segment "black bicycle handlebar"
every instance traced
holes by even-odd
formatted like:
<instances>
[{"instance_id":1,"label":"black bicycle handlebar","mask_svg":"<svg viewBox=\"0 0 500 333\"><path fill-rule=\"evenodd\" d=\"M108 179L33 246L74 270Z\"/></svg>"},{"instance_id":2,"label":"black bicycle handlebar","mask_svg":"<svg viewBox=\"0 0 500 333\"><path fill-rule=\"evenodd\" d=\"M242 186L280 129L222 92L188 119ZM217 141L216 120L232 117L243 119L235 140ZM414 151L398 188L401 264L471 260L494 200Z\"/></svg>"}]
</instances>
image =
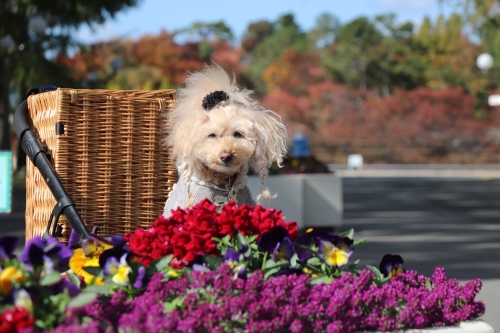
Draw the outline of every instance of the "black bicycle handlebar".
<instances>
[{"instance_id":1,"label":"black bicycle handlebar","mask_svg":"<svg viewBox=\"0 0 500 333\"><path fill-rule=\"evenodd\" d=\"M14 128L22 148L35 166L37 167L52 193L57 201L56 207L54 209L45 235L50 235L50 230L52 219L55 215L56 219L52 235L54 236L58 227L57 223L60 212L64 213L69 224L85 239L88 235L88 231L72 200L67 193L60 180L49 161L43 148L34 132L30 128L27 121L28 110L27 99L18 106L14 115ZM41 86L40 92L49 91L51 86Z\"/></svg>"}]
</instances>

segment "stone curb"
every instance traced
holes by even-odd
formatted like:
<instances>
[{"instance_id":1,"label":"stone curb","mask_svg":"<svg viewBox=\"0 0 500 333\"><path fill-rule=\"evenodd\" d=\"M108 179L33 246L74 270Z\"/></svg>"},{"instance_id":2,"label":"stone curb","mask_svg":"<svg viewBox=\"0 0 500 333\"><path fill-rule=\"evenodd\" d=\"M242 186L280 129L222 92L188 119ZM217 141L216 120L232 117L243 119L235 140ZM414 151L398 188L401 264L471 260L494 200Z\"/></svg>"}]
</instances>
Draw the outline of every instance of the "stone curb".
<instances>
[{"instance_id":1,"label":"stone curb","mask_svg":"<svg viewBox=\"0 0 500 333\"><path fill-rule=\"evenodd\" d=\"M422 329L408 330L404 331L400 331L400 333L496 333L494 329L489 324L479 319L478 320L474 320L460 323L460 326L442 327L437 327ZM368 332L356 332L359 333L370 333Z\"/></svg>"},{"instance_id":2,"label":"stone curb","mask_svg":"<svg viewBox=\"0 0 500 333\"><path fill-rule=\"evenodd\" d=\"M360 171L336 170L334 174L340 177L432 177L455 178L494 179L500 179L500 171L494 170L366 170Z\"/></svg>"}]
</instances>

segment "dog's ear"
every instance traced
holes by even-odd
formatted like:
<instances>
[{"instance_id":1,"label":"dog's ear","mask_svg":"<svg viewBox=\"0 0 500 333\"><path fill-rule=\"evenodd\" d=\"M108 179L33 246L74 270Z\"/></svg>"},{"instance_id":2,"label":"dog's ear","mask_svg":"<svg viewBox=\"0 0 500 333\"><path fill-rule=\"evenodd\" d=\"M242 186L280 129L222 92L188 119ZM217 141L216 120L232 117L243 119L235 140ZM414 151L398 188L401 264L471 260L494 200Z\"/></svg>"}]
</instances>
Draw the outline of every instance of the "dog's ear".
<instances>
[{"instance_id":1,"label":"dog's ear","mask_svg":"<svg viewBox=\"0 0 500 333\"><path fill-rule=\"evenodd\" d=\"M258 110L251 114L254 121L255 135L257 139L255 151L253 155L249 161L249 165L259 174L262 186L259 198L263 197L268 200L272 199L273 197L264 185L264 181L268 174L268 168L276 161L281 168L283 160L287 150L286 144L287 134L285 125L281 121L280 117L272 111L268 110Z\"/></svg>"}]
</instances>

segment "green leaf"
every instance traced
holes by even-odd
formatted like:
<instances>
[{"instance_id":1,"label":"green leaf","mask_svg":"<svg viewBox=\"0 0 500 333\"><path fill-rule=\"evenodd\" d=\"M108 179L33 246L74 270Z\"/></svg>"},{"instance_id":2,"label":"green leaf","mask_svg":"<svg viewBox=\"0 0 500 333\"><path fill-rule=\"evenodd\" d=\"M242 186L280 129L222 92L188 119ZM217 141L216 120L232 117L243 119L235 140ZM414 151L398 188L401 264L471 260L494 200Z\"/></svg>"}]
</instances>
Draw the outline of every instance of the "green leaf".
<instances>
[{"instance_id":1,"label":"green leaf","mask_svg":"<svg viewBox=\"0 0 500 333\"><path fill-rule=\"evenodd\" d=\"M46 275L41 279L40 284L42 286L47 286L52 285L60 281L61 280L61 276L59 272L55 271L54 271L47 275Z\"/></svg>"},{"instance_id":2,"label":"green leaf","mask_svg":"<svg viewBox=\"0 0 500 333\"><path fill-rule=\"evenodd\" d=\"M289 262L285 260L281 260L277 262L276 262L271 259L267 261L265 266L263 270L266 271L269 269L273 269L277 267L278 268L285 267L289 265Z\"/></svg>"},{"instance_id":3,"label":"green leaf","mask_svg":"<svg viewBox=\"0 0 500 333\"><path fill-rule=\"evenodd\" d=\"M240 251L244 246L248 246L248 244L246 238L241 234L239 233L236 235L237 251Z\"/></svg>"},{"instance_id":4,"label":"green leaf","mask_svg":"<svg viewBox=\"0 0 500 333\"><path fill-rule=\"evenodd\" d=\"M390 277L386 277L384 278L383 278L379 280L374 280L375 284L380 287L381 286L386 283L390 281L391 279Z\"/></svg>"},{"instance_id":5,"label":"green leaf","mask_svg":"<svg viewBox=\"0 0 500 333\"><path fill-rule=\"evenodd\" d=\"M276 262L273 261L275 260L270 259L268 260L267 260L263 268L263 269L272 268L276 266Z\"/></svg>"},{"instance_id":6,"label":"green leaf","mask_svg":"<svg viewBox=\"0 0 500 333\"><path fill-rule=\"evenodd\" d=\"M222 243L226 245L227 246L232 246L231 241L230 243L231 237L228 235L225 236L225 237L221 239Z\"/></svg>"},{"instance_id":7,"label":"green leaf","mask_svg":"<svg viewBox=\"0 0 500 333\"><path fill-rule=\"evenodd\" d=\"M346 237L352 240L354 236L354 229L352 228L339 235L342 237Z\"/></svg>"},{"instance_id":8,"label":"green leaf","mask_svg":"<svg viewBox=\"0 0 500 333\"><path fill-rule=\"evenodd\" d=\"M250 245L250 248L257 251L258 249L258 245L254 243Z\"/></svg>"},{"instance_id":9,"label":"green leaf","mask_svg":"<svg viewBox=\"0 0 500 333\"><path fill-rule=\"evenodd\" d=\"M318 252L313 249L309 247L303 245L297 244L295 244L295 246L301 249L316 255L317 253Z\"/></svg>"},{"instance_id":10,"label":"green leaf","mask_svg":"<svg viewBox=\"0 0 500 333\"><path fill-rule=\"evenodd\" d=\"M207 264L209 268L213 270L217 270L222 263L222 258L219 256L208 255L204 255L203 257Z\"/></svg>"},{"instance_id":11,"label":"green leaf","mask_svg":"<svg viewBox=\"0 0 500 333\"><path fill-rule=\"evenodd\" d=\"M164 307L164 313L168 313L178 308L182 307L184 299L183 297L177 297L172 300L173 301L165 302Z\"/></svg>"},{"instance_id":12,"label":"green leaf","mask_svg":"<svg viewBox=\"0 0 500 333\"><path fill-rule=\"evenodd\" d=\"M355 240L352 246L354 248L355 248L367 242L368 242L368 238L363 238L365 239L361 239L356 241Z\"/></svg>"},{"instance_id":13,"label":"green leaf","mask_svg":"<svg viewBox=\"0 0 500 333\"><path fill-rule=\"evenodd\" d=\"M45 329L46 328L46 324L44 320L39 319L35 321L35 326L41 328L41 329Z\"/></svg>"},{"instance_id":14,"label":"green leaf","mask_svg":"<svg viewBox=\"0 0 500 333\"><path fill-rule=\"evenodd\" d=\"M295 253L290 260L290 265L293 269L294 268L298 266L297 260L298 262L298 255Z\"/></svg>"},{"instance_id":15,"label":"green leaf","mask_svg":"<svg viewBox=\"0 0 500 333\"><path fill-rule=\"evenodd\" d=\"M281 267L275 267L271 269L265 273L264 278L266 280L272 275L278 272L279 272L280 268Z\"/></svg>"},{"instance_id":16,"label":"green leaf","mask_svg":"<svg viewBox=\"0 0 500 333\"><path fill-rule=\"evenodd\" d=\"M318 277L317 278L311 279L311 284L313 285L322 283L331 284L331 283L333 280L333 278L328 276L324 276L326 275Z\"/></svg>"},{"instance_id":17,"label":"green leaf","mask_svg":"<svg viewBox=\"0 0 500 333\"><path fill-rule=\"evenodd\" d=\"M247 237L247 242L250 243L254 242L259 236L260 235L255 235Z\"/></svg>"},{"instance_id":18,"label":"green leaf","mask_svg":"<svg viewBox=\"0 0 500 333\"><path fill-rule=\"evenodd\" d=\"M160 271L167 267L170 263L172 259L173 255L171 254L168 255L162 258L157 262L155 266L156 266L157 270Z\"/></svg>"},{"instance_id":19,"label":"green leaf","mask_svg":"<svg viewBox=\"0 0 500 333\"><path fill-rule=\"evenodd\" d=\"M69 302L67 307L72 308L81 307L91 302L96 299L98 294L93 292L81 292Z\"/></svg>"},{"instance_id":20,"label":"green leaf","mask_svg":"<svg viewBox=\"0 0 500 333\"><path fill-rule=\"evenodd\" d=\"M247 251L243 254L245 258L246 257L250 257L250 256L252 253L252 248L250 247L248 247Z\"/></svg>"},{"instance_id":21,"label":"green leaf","mask_svg":"<svg viewBox=\"0 0 500 333\"><path fill-rule=\"evenodd\" d=\"M383 275L379 270L379 269L375 267L370 265L366 265L366 268L373 272L374 276L376 280L382 280L384 278Z\"/></svg>"},{"instance_id":22,"label":"green leaf","mask_svg":"<svg viewBox=\"0 0 500 333\"><path fill-rule=\"evenodd\" d=\"M426 286L430 292L433 288L432 285L429 279L426 279Z\"/></svg>"},{"instance_id":23,"label":"green leaf","mask_svg":"<svg viewBox=\"0 0 500 333\"><path fill-rule=\"evenodd\" d=\"M81 281L78 277L77 275L70 271L69 271L65 274L67 275L69 280L72 282L79 288L81 287Z\"/></svg>"},{"instance_id":24,"label":"green leaf","mask_svg":"<svg viewBox=\"0 0 500 333\"><path fill-rule=\"evenodd\" d=\"M100 276L102 272L102 268L98 267L90 266L85 266L87 267L83 267L83 270L92 275L98 277L96 276Z\"/></svg>"},{"instance_id":25,"label":"green leaf","mask_svg":"<svg viewBox=\"0 0 500 333\"><path fill-rule=\"evenodd\" d=\"M261 267L261 269L262 271L267 263L267 261L268 253L266 252L264 252L264 255Z\"/></svg>"},{"instance_id":26,"label":"green leaf","mask_svg":"<svg viewBox=\"0 0 500 333\"><path fill-rule=\"evenodd\" d=\"M186 277L189 283L189 284L193 284L193 280L191 276L191 274L192 270L187 268L184 269L184 274Z\"/></svg>"},{"instance_id":27,"label":"green leaf","mask_svg":"<svg viewBox=\"0 0 500 333\"><path fill-rule=\"evenodd\" d=\"M352 264L357 265L358 265L360 261L360 259L358 259Z\"/></svg>"},{"instance_id":28,"label":"green leaf","mask_svg":"<svg viewBox=\"0 0 500 333\"><path fill-rule=\"evenodd\" d=\"M321 265L321 271L324 273L326 273L326 264L323 262Z\"/></svg>"},{"instance_id":29,"label":"green leaf","mask_svg":"<svg viewBox=\"0 0 500 333\"><path fill-rule=\"evenodd\" d=\"M317 266L321 264L321 260L317 257L311 257L311 258L307 260L307 264L313 266Z\"/></svg>"},{"instance_id":30,"label":"green leaf","mask_svg":"<svg viewBox=\"0 0 500 333\"><path fill-rule=\"evenodd\" d=\"M105 285L101 286L97 285L91 285L84 288L84 292L90 292L99 294L106 295L110 293L111 289L109 286Z\"/></svg>"}]
</instances>

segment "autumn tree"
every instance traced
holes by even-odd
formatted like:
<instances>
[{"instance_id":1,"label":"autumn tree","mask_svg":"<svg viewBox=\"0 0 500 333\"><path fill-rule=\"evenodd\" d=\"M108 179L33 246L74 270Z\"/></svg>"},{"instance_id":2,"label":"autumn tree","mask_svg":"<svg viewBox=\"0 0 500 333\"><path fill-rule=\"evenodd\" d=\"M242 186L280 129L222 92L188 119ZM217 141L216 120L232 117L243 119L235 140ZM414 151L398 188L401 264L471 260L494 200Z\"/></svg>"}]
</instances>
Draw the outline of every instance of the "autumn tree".
<instances>
[{"instance_id":1,"label":"autumn tree","mask_svg":"<svg viewBox=\"0 0 500 333\"><path fill-rule=\"evenodd\" d=\"M251 55L251 64L248 68L247 72L255 84L257 92L265 94L267 86L264 84L262 75L265 69L273 63L276 59L280 57L287 48L292 48L300 52L307 52L309 43L305 33L300 28L296 22L292 14L286 14L279 17L274 24L274 32L265 38L253 51Z\"/></svg>"}]
</instances>

